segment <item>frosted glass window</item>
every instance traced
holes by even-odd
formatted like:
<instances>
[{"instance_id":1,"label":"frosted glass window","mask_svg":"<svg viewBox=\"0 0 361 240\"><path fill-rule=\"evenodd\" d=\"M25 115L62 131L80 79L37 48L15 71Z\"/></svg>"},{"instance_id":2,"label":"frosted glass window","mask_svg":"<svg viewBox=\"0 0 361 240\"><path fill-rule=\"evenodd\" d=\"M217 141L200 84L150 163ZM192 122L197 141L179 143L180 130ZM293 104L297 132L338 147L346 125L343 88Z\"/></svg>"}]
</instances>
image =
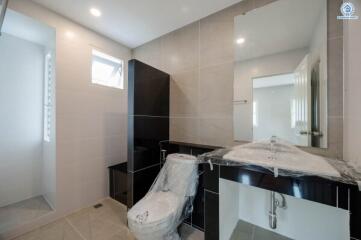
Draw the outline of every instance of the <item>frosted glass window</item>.
<instances>
[{"instance_id":1,"label":"frosted glass window","mask_svg":"<svg viewBox=\"0 0 361 240\"><path fill-rule=\"evenodd\" d=\"M120 89L124 89L124 62L121 60L106 54L93 49L92 52L92 83L101 85Z\"/></svg>"},{"instance_id":2,"label":"frosted glass window","mask_svg":"<svg viewBox=\"0 0 361 240\"><path fill-rule=\"evenodd\" d=\"M253 126L256 127L258 126L258 108L257 103L255 100L253 103Z\"/></svg>"},{"instance_id":3,"label":"frosted glass window","mask_svg":"<svg viewBox=\"0 0 361 240\"><path fill-rule=\"evenodd\" d=\"M45 56L45 75L44 80L45 78L44 87L44 114L43 112L44 118L44 141L49 142L50 142L51 136L52 121L53 103L53 81L52 60L52 56L50 53Z\"/></svg>"},{"instance_id":4,"label":"frosted glass window","mask_svg":"<svg viewBox=\"0 0 361 240\"><path fill-rule=\"evenodd\" d=\"M291 110L290 108L291 114L291 128L295 128L296 126L296 101L297 100L293 99L291 101L290 107L291 105Z\"/></svg>"}]
</instances>

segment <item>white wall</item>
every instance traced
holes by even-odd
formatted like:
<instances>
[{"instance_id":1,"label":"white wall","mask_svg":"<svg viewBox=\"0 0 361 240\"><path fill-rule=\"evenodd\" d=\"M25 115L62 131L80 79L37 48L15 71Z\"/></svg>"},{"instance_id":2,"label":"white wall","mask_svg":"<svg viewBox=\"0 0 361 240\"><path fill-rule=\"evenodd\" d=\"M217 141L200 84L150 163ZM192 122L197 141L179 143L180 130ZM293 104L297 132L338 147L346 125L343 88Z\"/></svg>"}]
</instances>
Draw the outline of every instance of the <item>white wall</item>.
<instances>
[{"instance_id":1,"label":"white wall","mask_svg":"<svg viewBox=\"0 0 361 240\"><path fill-rule=\"evenodd\" d=\"M344 72L345 76L344 89L345 89L344 100L344 158L356 165L361 169L361 146L360 148L361 140L361 110L360 106L361 98L361 70L360 66L361 58L361 19L355 20L344 21ZM361 18L361 0L354 0L352 1L355 6L355 15L357 15Z\"/></svg>"},{"instance_id":2,"label":"white wall","mask_svg":"<svg viewBox=\"0 0 361 240\"><path fill-rule=\"evenodd\" d=\"M280 138L296 144L296 138L295 129L291 127L291 100L294 99L294 85L283 85L279 86L267 87L253 89L253 101L257 102L258 118L258 125L253 127L253 140L261 140L268 139L273 136L276 136Z\"/></svg>"},{"instance_id":3,"label":"white wall","mask_svg":"<svg viewBox=\"0 0 361 240\"><path fill-rule=\"evenodd\" d=\"M33 222L2 235L6 237L17 235L53 220L77 209L93 204L108 195L108 181L107 166L116 163L126 161L127 117L127 68L125 74L126 83L124 90L112 89L91 84L91 51L93 47L116 57L123 59L126 63L131 57L131 50L115 42L93 32L27 0L10 0L9 8L39 20L56 29L56 211ZM69 38L68 32L72 32L74 36Z\"/></svg>"},{"instance_id":4,"label":"white wall","mask_svg":"<svg viewBox=\"0 0 361 240\"><path fill-rule=\"evenodd\" d=\"M307 53L309 49L298 49L263 57L252 60L237 62L235 67L234 78L234 101L247 100L247 104L235 105L233 106L239 108L235 110L234 119L235 117L234 126L234 136L235 140L243 140L252 141L252 97L253 83L252 78L275 75L277 74L292 73Z\"/></svg>"},{"instance_id":5,"label":"white wall","mask_svg":"<svg viewBox=\"0 0 361 240\"><path fill-rule=\"evenodd\" d=\"M234 204L239 202L239 190L238 183L231 181L220 179L219 182L219 197L220 195L219 204L219 212L220 240L229 240L238 222L239 218L238 214L239 212L239 204Z\"/></svg>"},{"instance_id":6,"label":"white wall","mask_svg":"<svg viewBox=\"0 0 361 240\"><path fill-rule=\"evenodd\" d=\"M225 193L220 195L220 204L224 203L223 199L230 198L234 198L233 202L227 202L227 209L239 210L238 217L242 220L258 226L278 233L292 239L301 240L319 239L336 240L349 240L349 215L348 211L309 201L299 199L285 195L287 205L287 209L277 209L277 228L273 230L269 228L269 220L268 215L270 204L270 192L266 190L232 182L220 179L220 193ZM238 191L239 197L233 197L234 192L227 194L224 188L234 189L234 184L238 184ZM220 225L220 232L223 232L224 225ZM225 208L224 206L220 206L220 211ZM220 212L220 216L224 214Z\"/></svg>"},{"instance_id":7,"label":"white wall","mask_svg":"<svg viewBox=\"0 0 361 240\"><path fill-rule=\"evenodd\" d=\"M245 221L275 232L293 239L300 240L320 239L335 240L348 240L350 235L349 230L349 215L348 211L309 201L299 199L285 195L287 205L287 209L277 209L277 228L273 230L269 228L269 223L268 214L270 203L270 192L262 189L239 184L239 192L240 196L239 207L239 218Z\"/></svg>"},{"instance_id":8,"label":"white wall","mask_svg":"<svg viewBox=\"0 0 361 240\"><path fill-rule=\"evenodd\" d=\"M41 194L41 178L43 117L42 119L43 105L43 81L44 51L43 47L28 41L4 33L0 38L0 127L1 138L0 139L0 207L12 203L24 200Z\"/></svg>"}]
</instances>

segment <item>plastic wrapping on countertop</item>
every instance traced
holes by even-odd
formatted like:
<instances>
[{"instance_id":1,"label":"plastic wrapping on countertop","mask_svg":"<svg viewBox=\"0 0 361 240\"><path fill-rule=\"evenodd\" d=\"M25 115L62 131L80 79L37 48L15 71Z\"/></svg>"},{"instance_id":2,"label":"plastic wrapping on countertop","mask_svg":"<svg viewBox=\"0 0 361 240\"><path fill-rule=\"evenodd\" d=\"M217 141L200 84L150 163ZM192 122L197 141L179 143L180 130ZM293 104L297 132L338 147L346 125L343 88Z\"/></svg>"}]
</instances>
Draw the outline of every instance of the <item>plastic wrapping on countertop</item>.
<instances>
[{"instance_id":1,"label":"plastic wrapping on countertop","mask_svg":"<svg viewBox=\"0 0 361 240\"><path fill-rule=\"evenodd\" d=\"M357 183L361 182L361 172L350 165L345 161L323 157L306 152L291 144L277 138L273 138L270 140L266 140L249 143L225 149L220 149L206 153L197 158L205 163L211 161L213 164L229 166L244 166L253 168L258 167L270 171L275 177L279 176L292 177L315 176L338 182L361 186Z\"/></svg>"},{"instance_id":2,"label":"plastic wrapping on countertop","mask_svg":"<svg viewBox=\"0 0 361 240\"><path fill-rule=\"evenodd\" d=\"M132 207L128 213L128 218L131 229L143 228L141 232L146 233L145 228L150 227L156 228L156 225L162 224L167 226L167 233L161 238L165 240L176 240L180 239L176 229L185 219L189 217L193 210L193 201L197 192L198 180L198 167L199 161L193 156L182 154L170 154L152 186L144 198ZM141 239L160 240L159 235L147 234L143 236L136 236Z\"/></svg>"}]
</instances>

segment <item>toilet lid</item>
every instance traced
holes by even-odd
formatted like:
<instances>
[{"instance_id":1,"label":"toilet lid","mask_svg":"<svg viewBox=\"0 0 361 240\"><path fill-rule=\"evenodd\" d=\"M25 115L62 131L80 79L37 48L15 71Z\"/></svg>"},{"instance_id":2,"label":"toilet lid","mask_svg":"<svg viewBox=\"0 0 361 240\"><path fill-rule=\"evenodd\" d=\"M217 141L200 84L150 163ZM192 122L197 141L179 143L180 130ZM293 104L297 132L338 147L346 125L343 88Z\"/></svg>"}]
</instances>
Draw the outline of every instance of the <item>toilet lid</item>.
<instances>
[{"instance_id":1,"label":"toilet lid","mask_svg":"<svg viewBox=\"0 0 361 240\"><path fill-rule=\"evenodd\" d=\"M129 220L139 224L152 224L164 221L176 213L178 204L178 200L175 194L171 192L154 192L147 196L141 200L129 210L128 215Z\"/></svg>"}]
</instances>

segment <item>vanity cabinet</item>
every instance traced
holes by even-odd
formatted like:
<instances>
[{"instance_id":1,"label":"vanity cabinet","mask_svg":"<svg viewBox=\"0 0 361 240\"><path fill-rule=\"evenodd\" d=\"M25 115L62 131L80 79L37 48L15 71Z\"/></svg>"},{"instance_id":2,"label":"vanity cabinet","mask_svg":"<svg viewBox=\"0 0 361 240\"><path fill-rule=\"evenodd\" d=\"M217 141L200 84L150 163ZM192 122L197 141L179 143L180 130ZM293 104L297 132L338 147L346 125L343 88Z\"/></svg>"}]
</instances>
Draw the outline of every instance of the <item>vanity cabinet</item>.
<instances>
[{"instance_id":1,"label":"vanity cabinet","mask_svg":"<svg viewBox=\"0 0 361 240\"><path fill-rule=\"evenodd\" d=\"M350 234L351 239L361 239L361 192L356 184L352 185L330 180L315 176L291 177L284 177L282 176L274 177L273 173L263 168L255 166L237 166L213 165L213 171L209 166L205 165L204 180L205 204L205 240L215 240L219 239L220 233L220 224L219 220L220 212L220 200L219 181L223 179L254 187L276 192L301 199L308 200L314 202L349 211L350 215ZM245 181L243 176L247 176L247 181Z\"/></svg>"}]
</instances>

